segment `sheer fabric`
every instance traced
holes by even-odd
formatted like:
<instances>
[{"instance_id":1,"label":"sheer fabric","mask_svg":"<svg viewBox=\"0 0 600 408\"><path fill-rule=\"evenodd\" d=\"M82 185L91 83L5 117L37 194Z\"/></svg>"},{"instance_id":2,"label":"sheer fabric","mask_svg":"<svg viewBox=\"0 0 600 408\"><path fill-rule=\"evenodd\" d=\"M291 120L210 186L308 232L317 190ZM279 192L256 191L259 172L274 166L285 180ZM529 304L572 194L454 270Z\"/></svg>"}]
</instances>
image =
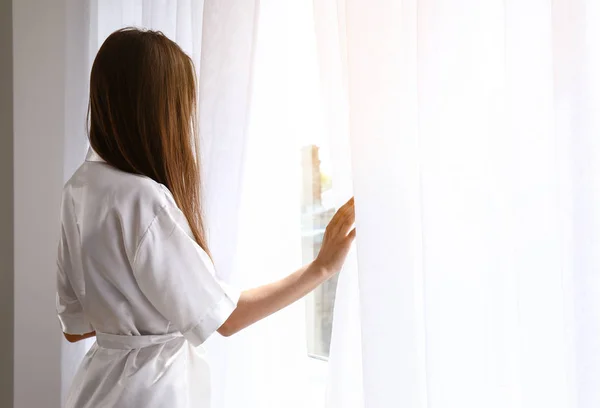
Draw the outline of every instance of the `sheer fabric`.
<instances>
[{"instance_id":1,"label":"sheer fabric","mask_svg":"<svg viewBox=\"0 0 600 408\"><path fill-rule=\"evenodd\" d=\"M600 371L598 327L600 276L597 271L598 218L597 184L599 83L597 23L599 7L594 1L488 1L380 0L368 5L355 0L314 2L326 105L334 110L347 104L350 115L344 110L329 131L343 143L350 142L357 211L358 288L361 313L335 323L333 336L360 320L362 345L349 349L338 344L341 367L352 359L361 368L364 402L356 398L351 406L470 407L596 407L600 402L600 392L593 384ZM339 372L331 371L329 406L337 407L348 398L344 388L338 384ZM358 374L346 379L355 386Z\"/></svg>"}]
</instances>

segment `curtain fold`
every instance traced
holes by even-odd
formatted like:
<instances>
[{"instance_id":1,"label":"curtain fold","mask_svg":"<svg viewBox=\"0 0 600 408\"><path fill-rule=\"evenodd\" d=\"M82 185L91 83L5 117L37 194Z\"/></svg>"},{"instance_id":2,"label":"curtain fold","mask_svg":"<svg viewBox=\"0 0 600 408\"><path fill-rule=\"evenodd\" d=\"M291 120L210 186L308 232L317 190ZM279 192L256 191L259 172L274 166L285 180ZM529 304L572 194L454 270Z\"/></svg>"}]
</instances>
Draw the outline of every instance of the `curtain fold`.
<instances>
[{"instance_id":1,"label":"curtain fold","mask_svg":"<svg viewBox=\"0 0 600 408\"><path fill-rule=\"evenodd\" d=\"M251 92L253 59L258 13L258 0L238 1L204 0L202 50L199 65L199 110L200 152L203 170L204 200L210 243L215 249L214 257L222 278L228 280L232 272L238 229L238 217L242 185Z\"/></svg>"},{"instance_id":2,"label":"curtain fold","mask_svg":"<svg viewBox=\"0 0 600 408\"><path fill-rule=\"evenodd\" d=\"M314 2L317 37L320 48L324 103L331 110L345 100L349 108L348 123L338 119L328 132L345 135L331 147L344 149L345 137L351 145L352 173L357 209L357 243L360 315L334 322L334 340L349 324L361 326L361 350L333 342L331 355L362 364L363 406L458 407L596 407L599 403L597 387L591 386L600 368L597 244L597 186L599 150L597 140L598 82L598 5L591 1L573 1L377 0L368 7L356 0ZM329 406L336 407L345 399L338 380L347 374L331 372ZM347 76L345 85L334 85Z\"/></svg>"},{"instance_id":3,"label":"curtain fold","mask_svg":"<svg viewBox=\"0 0 600 408\"><path fill-rule=\"evenodd\" d=\"M317 53L323 101L324 125L332 170L333 190L336 207L340 207L353 193L352 169L350 143L348 136L349 118L348 83L346 37L346 13L344 1L323 1L315 0L313 3ZM324 403L326 407L335 407L358 408L364 406L363 395L363 360L357 357L362 354L361 319L357 318L361 312L356 251L352 250L339 277L336 294L327 378L327 387Z\"/></svg>"},{"instance_id":4,"label":"curtain fold","mask_svg":"<svg viewBox=\"0 0 600 408\"><path fill-rule=\"evenodd\" d=\"M249 108L251 93L252 73L258 14L258 0L231 1L227 0L204 0L201 14L202 20L202 37L200 57L196 65L198 70L200 158L203 172L203 202L209 242L218 275L225 281L242 288L244 270L235 265L238 249L238 241L241 231L239 221L248 133ZM248 362L248 356L234 357L244 345L239 342L226 342L218 336L213 336L206 345L211 366L212 396L212 407L228 407L229 401L243 395L231 391L241 380L238 374ZM196 57L198 43L179 29L180 18L177 18L177 37L191 38L193 44L192 51ZM191 1L195 7L200 7L198 1ZM192 16L198 16L198 12L192 12ZM189 16L184 22L190 21Z\"/></svg>"},{"instance_id":5,"label":"curtain fold","mask_svg":"<svg viewBox=\"0 0 600 408\"><path fill-rule=\"evenodd\" d=\"M357 209L357 229L361 235L357 240L360 303L361 312L363 384L365 407L399 406L426 407L423 313L423 276L421 184L421 164L419 158L417 95L417 64L416 57L417 16L415 4L410 2L389 2L383 7L374 6L366 9L357 2L345 2L349 110L349 135L352 158L352 172Z\"/></svg>"}]
</instances>

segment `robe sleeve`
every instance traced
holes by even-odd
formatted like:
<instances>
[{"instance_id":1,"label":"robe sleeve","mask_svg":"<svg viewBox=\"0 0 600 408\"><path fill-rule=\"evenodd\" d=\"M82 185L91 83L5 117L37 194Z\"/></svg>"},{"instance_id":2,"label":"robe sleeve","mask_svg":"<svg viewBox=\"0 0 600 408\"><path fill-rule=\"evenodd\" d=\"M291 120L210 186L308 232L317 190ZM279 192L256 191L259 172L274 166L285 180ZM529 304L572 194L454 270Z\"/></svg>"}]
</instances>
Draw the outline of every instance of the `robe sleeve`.
<instances>
[{"instance_id":1,"label":"robe sleeve","mask_svg":"<svg viewBox=\"0 0 600 408\"><path fill-rule=\"evenodd\" d=\"M65 267L69 267L68 262L65 266L65 258L64 254L68 252L67 241L64 232L59 243L59 252L57 264L57 281L56 308L60 324L64 333L71 334L85 334L94 331L94 330L84 313L83 308L72 286L68 276L65 272Z\"/></svg>"},{"instance_id":2,"label":"robe sleeve","mask_svg":"<svg viewBox=\"0 0 600 408\"><path fill-rule=\"evenodd\" d=\"M156 309L195 346L200 345L223 324L235 309L239 298L238 292L222 282L216 277L213 264L209 256L190 236L186 229L187 225L181 225L178 220L185 219L179 209L166 205L155 218L141 239L134 257L132 266L134 275L141 290Z\"/></svg>"}]
</instances>

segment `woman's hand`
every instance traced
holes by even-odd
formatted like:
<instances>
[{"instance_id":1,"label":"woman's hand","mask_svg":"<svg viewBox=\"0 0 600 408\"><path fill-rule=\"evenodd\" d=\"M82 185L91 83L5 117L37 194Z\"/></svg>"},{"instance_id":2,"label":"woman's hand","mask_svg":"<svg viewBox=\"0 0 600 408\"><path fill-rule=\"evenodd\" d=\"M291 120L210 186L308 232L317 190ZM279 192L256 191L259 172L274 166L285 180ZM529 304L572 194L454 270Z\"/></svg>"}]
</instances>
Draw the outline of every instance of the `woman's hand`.
<instances>
[{"instance_id":1,"label":"woman's hand","mask_svg":"<svg viewBox=\"0 0 600 408\"><path fill-rule=\"evenodd\" d=\"M355 220L354 209L354 200L352 199L337 211L326 230L320 252L314 261L288 276L278 281L242 292L236 308L223 325L218 329L219 333L225 336L229 336L287 306L300 299L334 274L340 271L348 253L355 236L355 232L352 228Z\"/></svg>"},{"instance_id":2,"label":"woman's hand","mask_svg":"<svg viewBox=\"0 0 600 408\"><path fill-rule=\"evenodd\" d=\"M325 232L323 242L319 253L313 264L324 271L326 275L331 276L339 272L344 263L356 234L356 230L353 227L355 220L354 198L352 198L338 210L328 225Z\"/></svg>"},{"instance_id":3,"label":"woman's hand","mask_svg":"<svg viewBox=\"0 0 600 408\"><path fill-rule=\"evenodd\" d=\"M95 331L87 333L80 335L76 335L65 333L63 333L66 340L70 342L70 343L74 343L85 339L93 337L96 335Z\"/></svg>"}]
</instances>

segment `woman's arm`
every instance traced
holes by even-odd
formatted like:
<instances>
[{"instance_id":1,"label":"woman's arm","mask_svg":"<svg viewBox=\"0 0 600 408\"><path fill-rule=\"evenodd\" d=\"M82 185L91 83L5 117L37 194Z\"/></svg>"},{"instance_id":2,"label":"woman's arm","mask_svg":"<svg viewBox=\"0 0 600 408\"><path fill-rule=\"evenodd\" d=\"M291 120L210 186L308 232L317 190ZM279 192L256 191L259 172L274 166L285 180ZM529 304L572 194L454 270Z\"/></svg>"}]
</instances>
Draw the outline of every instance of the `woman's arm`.
<instances>
[{"instance_id":1,"label":"woman's arm","mask_svg":"<svg viewBox=\"0 0 600 408\"><path fill-rule=\"evenodd\" d=\"M340 271L355 237L355 232L352 228L355 220L354 211L354 200L352 199L338 210L327 227L319 254L313 262L281 280L259 287L242 292L237 307L227 320L218 330L221 335L230 336L258 321L278 311L300 299L309 293L322 283Z\"/></svg>"},{"instance_id":2,"label":"woman's arm","mask_svg":"<svg viewBox=\"0 0 600 408\"><path fill-rule=\"evenodd\" d=\"M66 340L70 342L70 343L74 343L85 339L93 337L96 335L95 331L87 333L80 335L75 335L71 334L63 333Z\"/></svg>"}]
</instances>

